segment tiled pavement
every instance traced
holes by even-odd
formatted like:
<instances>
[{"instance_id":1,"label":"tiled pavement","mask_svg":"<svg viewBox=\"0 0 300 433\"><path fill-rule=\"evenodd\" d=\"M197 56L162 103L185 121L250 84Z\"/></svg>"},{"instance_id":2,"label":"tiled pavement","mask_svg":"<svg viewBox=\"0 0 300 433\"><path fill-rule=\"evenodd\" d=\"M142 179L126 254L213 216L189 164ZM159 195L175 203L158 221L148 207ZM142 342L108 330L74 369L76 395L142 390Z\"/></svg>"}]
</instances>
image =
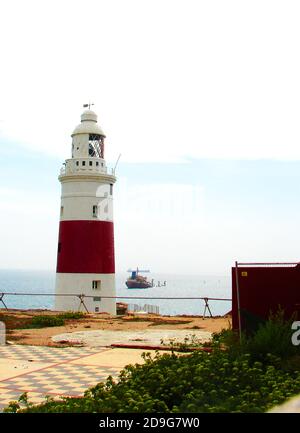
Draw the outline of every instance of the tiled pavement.
<instances>
[{"instance_id":1,"label":"tiled pavement","mask_svg":"<svg viewBox=\"0 0 300 433\"><path fill-rule=\"evenodd\" d=\"M4 346L0 346L0 358L11 358L15 359L32 361L49 362L60 362L74 359L75 358L83 356L84 354L88 355L100 351L99 348L95 350L90 348L56 348L41 346L13 345L8 345Z\"/></svg>"},{"instance_id":2,"label":"tiled pavement","mask_svg":"<svg viewBox=\"0 0 300 433\"><path fill-rule=\"evenodd\" d=\"M11 346L0 346L0 412L11 401L17 400L23 392L27 392L30 401L38 403L47 395L54 398L61 396L81 396L86 389L106 379L109 375L116 376L123 367L130 363L143 363L141 355L144 351L133 349L89 348L60 348L29 346L15 345Z\"/></svg>"}]
</instances>

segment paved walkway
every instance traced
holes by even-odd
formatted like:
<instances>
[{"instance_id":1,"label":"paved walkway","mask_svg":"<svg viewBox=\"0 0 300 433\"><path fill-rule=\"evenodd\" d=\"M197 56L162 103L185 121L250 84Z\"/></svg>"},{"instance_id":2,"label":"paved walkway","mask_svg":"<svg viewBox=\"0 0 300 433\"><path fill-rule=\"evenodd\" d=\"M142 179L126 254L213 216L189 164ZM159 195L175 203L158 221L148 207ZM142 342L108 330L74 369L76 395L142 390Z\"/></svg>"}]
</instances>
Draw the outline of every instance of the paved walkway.
<instances>
[{"instance_id":1,"label":"paved walkway","mask_svg":"<svg viewBox=\"0 0 300 433\"><path fill-rule=\"evenodd\" d=\"M29 400L35 403L43 401L46 395L55 398L63 396L82 396L86 389L106 379L110 375L116 377L121 369L126 365L144 362L140 355L145 351L140 349L94 348L81 347L75 348L58 348L35 346L13 345L11 346L0 346L0 412L11 401L16 401L24 391L28 393Z\"/></svg>"}]
</instances>

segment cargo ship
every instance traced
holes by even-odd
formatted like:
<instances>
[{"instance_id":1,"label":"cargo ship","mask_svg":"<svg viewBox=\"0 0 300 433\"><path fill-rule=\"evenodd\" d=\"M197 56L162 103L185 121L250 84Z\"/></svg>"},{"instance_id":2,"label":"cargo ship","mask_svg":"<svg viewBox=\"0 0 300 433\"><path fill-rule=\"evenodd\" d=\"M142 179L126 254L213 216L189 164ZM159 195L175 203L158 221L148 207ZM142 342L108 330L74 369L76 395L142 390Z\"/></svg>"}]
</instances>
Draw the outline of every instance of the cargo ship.
<instances>
[{"instance_id":1,"label":"cargo ship","mask_svg":"<svg viewBox=\"0 0 300 433\"><path fill-rule=\"evenodd\" d=\"M153 279L151 282L147 280L147 278L141 275L139 275L139 272L151 272L148 270L139 270L138 268L135 270L128 270L128 272L131 272L131 276L126 280L126 285L128 289L146 289L152 287L153 287Z\"/></svg>"}]
</instances>

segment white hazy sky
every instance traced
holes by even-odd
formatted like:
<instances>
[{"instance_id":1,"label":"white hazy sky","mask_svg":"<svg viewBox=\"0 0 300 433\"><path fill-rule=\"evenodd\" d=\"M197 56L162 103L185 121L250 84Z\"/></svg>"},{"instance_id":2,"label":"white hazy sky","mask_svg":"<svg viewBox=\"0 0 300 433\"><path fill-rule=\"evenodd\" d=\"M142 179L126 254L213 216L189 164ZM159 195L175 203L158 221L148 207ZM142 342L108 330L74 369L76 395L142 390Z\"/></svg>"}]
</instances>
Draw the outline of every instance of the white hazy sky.
<instances>
[{"instance_id":1,"label":"white hazy sky","mask_svg":"<svg viewBox=\"0 0 300 433\"><path fill-rule=\"evenodd\" d=\"M297 258L294 240L292 212L297 190L286 205L286 214L274 219L274 209L279 209L277 190L290 171L288 167L276 166L278 184L274 179L263 193L272 198L267 213L263 199L251 201L251 208L241 207L245 190L233 197L225 195L239 182L239 177L227 185L229 167L211 166L204 177L200 177L201 164L189 173L186 166L194 161L225 160L239 171L251 197L260 197L263 177L255 183L257 164L245 173L241 160L278 160L292 164L300 159L300 55L300 1L258 1L144 0L24 1L2 2L0 17L0 136L2 171L0 194L2 248L0 252L1 267L53 268L55 264L59 194L56 166L70 154L70 134L78 122L83 104L91 100L107 135L106 157L112 165L121 153L119 184L116 188L116 244L117 264L121 269L141 264L159 271L214 272L217 251L217 271L224 272L235 258ZM32 176L35 158L44 162L48 176L42 193L34 180L24 188L24 179ZM149 209L141 213L129 211L126 197L135 197L136 209ZM278 227L289 227L289 233L281 232L277 242ZM146 242L137 247L132 241L136 236ZM48 218L38 217L37 209L45 209ZM293 185L300 181L293 164ZM224 177L217 175L219 183L212 179L221 168ZM248 231L251 220L258 232ZM224 203L218 211L211 203ZM161 191L170 201L161 201ZM143 164L143 171L139 172L136 164ZM15 155L19 156L16 170Z\"/></svg>"},{"instance_id":2,"label":"white hazy sky","mask_svg":"<svg viewBox=\"0 0 300 433\"><path fill-rule=\"evenodd\" d=\"M256 158L264 157L285 158L300 158L300 104L300 61L299 52L300 30L300 5L298 1L258 1L144 0L26 1L11 0L2 4L0 18L1 62L1 96L0 119L2 132L29 147L64 157L69 139L69 128L76 123L81 105L89 99L93 101L112 143L110 156L115 159L120 151L127 161L173 161L187 157Z\"/></svg>"}]
</instances>

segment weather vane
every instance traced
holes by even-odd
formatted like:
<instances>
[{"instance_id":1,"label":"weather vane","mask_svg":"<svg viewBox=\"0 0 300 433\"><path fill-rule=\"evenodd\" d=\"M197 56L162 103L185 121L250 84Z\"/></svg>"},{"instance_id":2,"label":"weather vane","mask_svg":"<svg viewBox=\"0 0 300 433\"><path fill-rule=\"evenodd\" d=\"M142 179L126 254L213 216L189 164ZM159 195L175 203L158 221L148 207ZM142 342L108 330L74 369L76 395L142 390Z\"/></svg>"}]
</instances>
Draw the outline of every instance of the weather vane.
<instances>
[{"instance_id":1,"label":"weather vane","mask_svg":"<svg viewBox=\"0 0 300 433\"><path fill-rule=\"evenodd\" d=\"M83 104L83 107L86 108L88 107L90 111L90 107L95 104L90 102L87 104Z\"/></svg>"}]
</instances>

